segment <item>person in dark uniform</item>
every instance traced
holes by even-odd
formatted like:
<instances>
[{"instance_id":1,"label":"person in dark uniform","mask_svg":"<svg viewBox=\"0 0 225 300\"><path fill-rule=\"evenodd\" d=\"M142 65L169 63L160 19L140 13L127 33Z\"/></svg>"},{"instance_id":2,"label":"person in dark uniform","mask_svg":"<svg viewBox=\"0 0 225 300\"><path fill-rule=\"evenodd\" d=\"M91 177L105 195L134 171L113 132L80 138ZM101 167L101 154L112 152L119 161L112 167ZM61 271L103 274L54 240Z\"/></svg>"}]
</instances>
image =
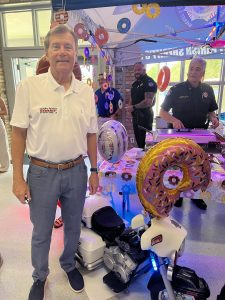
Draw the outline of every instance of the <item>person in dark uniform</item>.
<instances>
[{"instance_id":1,"label":"person in dark uniform","mask_svg":"<svg viewBox=\"0 0 225 300\"><path fill-rule=\"evenodd\" d=\"M103 74L99 74L99 80L98 78L100 88L95 92L95 96L97 112L100 125L101 125L106 121L110 119L116 119L118 111L122 108L123 102L123 100L118 90L110 86L112 82L106 79Z\"/></svg>"},{"instance_id":2,"label":"person in dark uniform","mask_svg":"<svg viewBox=\"0 0 225 300\"><path fill-rule=\"evenodd\" d=\"M161 106L160 117L169 123L171 128L178 129L187 128L191 129L196 128L200 128L207 129L210 121L212 122L212 127L215 128L219 125L218 117L217 119L215 112L218 108L215 98L214 92L211 86L202 82L205 73L206 61L200 57L194 57L189 66L187 77L187 81L180 83L172 87L167 94L165 99ZM207 207L206 203L201 199L192 199L197 206L202 209L206 209ZM178 207L182 205L182 198L180 198L175 205ZM168 112L172 109L172 115Z\"/></svg>"},{"instance_id":3,"label":"person in dark uniform","mask_svg":"<svg viewBox=\"0 0 225 300\"><path fill-rule=\"evenodd\" d=\"M139 62L134 64L134 73L136 80L132 85L131 90L131 100L129 104L126 108L131 111L133 122L133 128L136 141L139 148L145 148L146 131L140 128L139 126L143 127L149 130L152 130L153 116L153 112L152 107L155 103L155 95L157 91L157 85L153 79L146 74L144 66L142 62Z\"/></svg>"}]
</instances>

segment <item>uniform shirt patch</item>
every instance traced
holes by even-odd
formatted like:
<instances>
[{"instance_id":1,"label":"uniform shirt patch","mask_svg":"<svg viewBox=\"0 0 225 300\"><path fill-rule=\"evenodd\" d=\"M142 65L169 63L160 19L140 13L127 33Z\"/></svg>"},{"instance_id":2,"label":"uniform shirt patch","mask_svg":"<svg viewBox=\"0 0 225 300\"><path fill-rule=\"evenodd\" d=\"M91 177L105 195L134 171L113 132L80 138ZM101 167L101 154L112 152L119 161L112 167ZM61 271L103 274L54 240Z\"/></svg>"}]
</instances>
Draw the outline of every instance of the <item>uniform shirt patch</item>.
<instances>
[{"instance_id":1,"label":"uniform shirt patch","mask_svg":"<svg viewBox=\"0 0 225 300\"><path fill-rule=\"evenodd\" d=\"M202 97L203 98L207 98L208 97L208 93L207 92L203 92Z\"/></svg>"}]
</instances>

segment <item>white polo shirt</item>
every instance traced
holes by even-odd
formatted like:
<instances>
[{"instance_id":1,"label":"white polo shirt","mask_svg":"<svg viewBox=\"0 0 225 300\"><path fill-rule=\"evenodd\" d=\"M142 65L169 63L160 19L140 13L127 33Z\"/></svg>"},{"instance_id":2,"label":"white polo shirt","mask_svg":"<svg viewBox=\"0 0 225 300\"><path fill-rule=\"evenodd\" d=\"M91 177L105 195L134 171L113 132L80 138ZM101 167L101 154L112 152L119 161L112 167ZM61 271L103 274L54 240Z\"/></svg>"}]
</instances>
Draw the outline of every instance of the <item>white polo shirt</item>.
<instances>
[{"instance_id":1,"label":"white polo shirt","mask_svg":"<svg viewBox=\"0 0 225 300\"><path fill-rule=\"evenodd\" d=\"M59 85L53 77L49 68L48 73L42 74L27 78L18 85L16 93L14 109L10 125L22 128L27 128L26 148L28 155L45 160L56 162L66 161L87 153L87 133L97 133L98 129L94 95L93 90L86 84L75 79L73 74L71 85L69 89L65 91L63 86Z\"/></svg>"}]
</instances>

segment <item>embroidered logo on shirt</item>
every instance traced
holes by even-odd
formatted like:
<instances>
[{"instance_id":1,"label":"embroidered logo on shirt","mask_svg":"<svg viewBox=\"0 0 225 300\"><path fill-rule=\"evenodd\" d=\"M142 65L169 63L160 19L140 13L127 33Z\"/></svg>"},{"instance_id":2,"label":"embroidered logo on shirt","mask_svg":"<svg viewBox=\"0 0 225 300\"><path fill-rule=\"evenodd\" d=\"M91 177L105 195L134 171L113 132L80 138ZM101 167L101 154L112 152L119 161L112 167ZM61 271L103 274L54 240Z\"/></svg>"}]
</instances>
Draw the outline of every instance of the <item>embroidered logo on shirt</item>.
<instances>
[{"instance_id":1,"label":"embroidered logo on shirt","mask_svg":"<svg viewBox=\"0 0 225 300\"><path fill-rule=\"evenodd\" d=\"M207 98L208 97L208 93L207 92L203 92L202 97L203 98Z\"/></svg>"},{"instance_id":2,"label":"embroidered logo on shirt","mask_svg":"<svg viewBox=\"0 0 225 300\"><path fill-rule=\"evenodd\" d=\"M50 107L43 107L41 108L40 109L40 113L43 114L47 114L45 113L50 114L57 114L58 110L58 108Z\"/></svg>"},{"instance_id":3,"label":"embroidered logo on shirt","mask_svg":"<svg viewBox=\"0 0 225 300\"><path fill-rule=\"evenodd\" d=\"M143 82L142 82L136 87L139 88L143 86Z\"/></svg>"},{"instance_id":4,"label":"embroidered logo on shirt","mask_svg":"<svg viewBox=\"0 0 225 300\"><path fill-rule=\"evenodd\" d=\"M148 83L149 87L153 87L154 86L153 82L149 81Z\"/></svg>"}]
</instances>

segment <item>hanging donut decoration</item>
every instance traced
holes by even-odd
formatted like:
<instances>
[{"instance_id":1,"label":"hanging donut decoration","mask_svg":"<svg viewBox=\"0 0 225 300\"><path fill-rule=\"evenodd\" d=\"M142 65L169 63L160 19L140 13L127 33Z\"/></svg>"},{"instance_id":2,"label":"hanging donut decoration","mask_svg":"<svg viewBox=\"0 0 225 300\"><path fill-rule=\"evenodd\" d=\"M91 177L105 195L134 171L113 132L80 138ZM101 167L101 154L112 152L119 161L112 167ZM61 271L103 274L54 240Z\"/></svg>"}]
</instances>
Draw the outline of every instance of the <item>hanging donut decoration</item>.
<instances>
[{"instance_id":1,"label":"hanging donut decoration","mask_svg":"<svg viewBox=\"0 0 225 300\"><path fill-rule=\"evenodd\" d=\"M82 39L83 39L83 38L87 33L87 32L83 23L80 23L76 24L74 28L74 32L77 37L77 38Z\"/></svg>"},{"instance_id":2,"label":"hanging donut decoration","mask_svg":"<svg viewBox=\"0 0 225 300\"><path fill-rule=\"evenodd\" d=\"M204 192L210 182L211 174L210 161L208 155L200 146L190 139L182 138L169 138L160 142L148 150L144 157L141 160L137 172L136 182L139 198L146 211L158 217L167 217L174 204L180 197L180 193L190 190L196 191L200 189ZM182 179L178 182L177 186L173 188L167 188L164 183L164 173L175 166L179 167L183 175Z\"/></svg>"},{"instance_id":3,"label":"hanging donut decoration","mask_svg":"<svg viewBox=\"0 0 225 300\"><path fill-rule=\"evenodd\" d=\"M160 14L160 7L158 3L151 3L149 4L148 4L145 10L146 16L151 19L157 18Z\"/></svg>"},{"instance_id":4,"label":"hanging donut decoration","mask_svg":"<svg viewBox=\"0 0 225 300\"><path fill-rule=\"evenodd\" d=\"M100 47L106 44L109 38L108 32L102 27L101 28L97 28L96 32L95 33L95 38L96 42L98 45Z\"/></svg>"},{"instance_id":5,"label":"hanging donut decoration","mask_svg":"<svg viewBox=\"0 0 225 300\"><path fill-rule=\"evenodd\" d=\"M60 24L65 24L67 23L69 18L68 13L68 12L63 9L58 10L55 14L55 21Z\"/></svg>"},{"instance_id":6,"label":"hanging donut decoration","mask_svg":"<svg viewBox=\"0 0 225 300\"><path fill-rule=\"evenodd\" d=\"M92 86L92 81L89 77L87 80L87 84L90 86Z\"/></svg>"},{"instance_id":7,"label":"hanging donut decoration","mask_svg":"<svg viewBox=\"0 0 225 300\"><path fill-rule=\"evenodd\" d=\"M118 105L119 109L122 109L123 105L123 101L120 99L119 98Z\"/></svg>"},{"instance_id":8,"label":"hanging donut decoration","mask_svg":"<svg viewBox=\"0 0 225 300\"><path fill-rule=\"evenodd\" d=\"M111 115L113 112L113 105L111 101L110 100L109 111Z\"/></svg>"},{"instance_id":9,"label":"hanging donut decoration","mask_svg":"<svg viewBox=\"0 0 225 300\"><path fill-rule=\"evenodd\" d=\"M84 49L84 54L86 58L89 58L90 54L89 49L90 48L86 47Z\"/></svg>"},{"instance_id":10,"label":"hanging donut decoration","mask_svg":"<svg viewBox=\"0 0 225 300\"><path fill-rule=\"evenodd\" d=\"M107 90L109 86L107 82L105 82L102 86L103 90Z\"/></svg>"},{"instance_id":11,"label":"hanging donut decoration","mask_svg":"<svg viewBox=\"0 0 225 300\"><path fill-rule=\"evenodd\" d=\"M157 84L158 88L161 92L165 91L168 86L168 85L170 81L170 71L169 67L165 66L161 68L158 75L157 80Z\"/></svg>"},{"instance_id":12,"label":"hanging donut decoration","mask_svg":"<svg viewBox=\"0 0 225 300\"><path fill-rule=\"evenodd\" d=\"M106 77L107 81L112 81L112 75L110 74L109 73Z\"/></svg>"},{"instance_id":13,"label":"hanging donut decoration","mask_svg":"<svg viewBox=\"0 0 225 300\"><path fill-rule=\"evenodd\" d=\"M108 100L112 101L114 98L114 91L113 91L109 93L108 94L107 96Z\"/></svg>"},{"instance_id":14,"label":"hanging donut decoration","mask_svg":"<svg viewBox=\"0 0 225 300\"><path fill-rule=\"evenodd\" d=\"M85 30L82 36L82 38L84 41L88 41L90 36L88 32L86 31L88 30Z\"/></svg>"},{"instance_id":15,"label":"hanging donut decoration","mask_svg":"<svg viewBox=\"0 0 225 300\"><path fill-rule=\"evenodd\" d=\"M127 18L123 18L119 20L117 24L117 28L119 32L125 34L123 33L127 33L130 29L131 25L131 21Z\"/></svg>"},{"instance_id":16,"label":"hanging donut decoration","mask_svg":"<svg viewBox=\"0 0 225 300\"><path fill-rule=\"evenodd\" d=\"M135 4L137 5L132 5L132 9L135 14L140 15L144 13L145 13L147 6L147 4Z\"/></svg>"}]
</instances>

